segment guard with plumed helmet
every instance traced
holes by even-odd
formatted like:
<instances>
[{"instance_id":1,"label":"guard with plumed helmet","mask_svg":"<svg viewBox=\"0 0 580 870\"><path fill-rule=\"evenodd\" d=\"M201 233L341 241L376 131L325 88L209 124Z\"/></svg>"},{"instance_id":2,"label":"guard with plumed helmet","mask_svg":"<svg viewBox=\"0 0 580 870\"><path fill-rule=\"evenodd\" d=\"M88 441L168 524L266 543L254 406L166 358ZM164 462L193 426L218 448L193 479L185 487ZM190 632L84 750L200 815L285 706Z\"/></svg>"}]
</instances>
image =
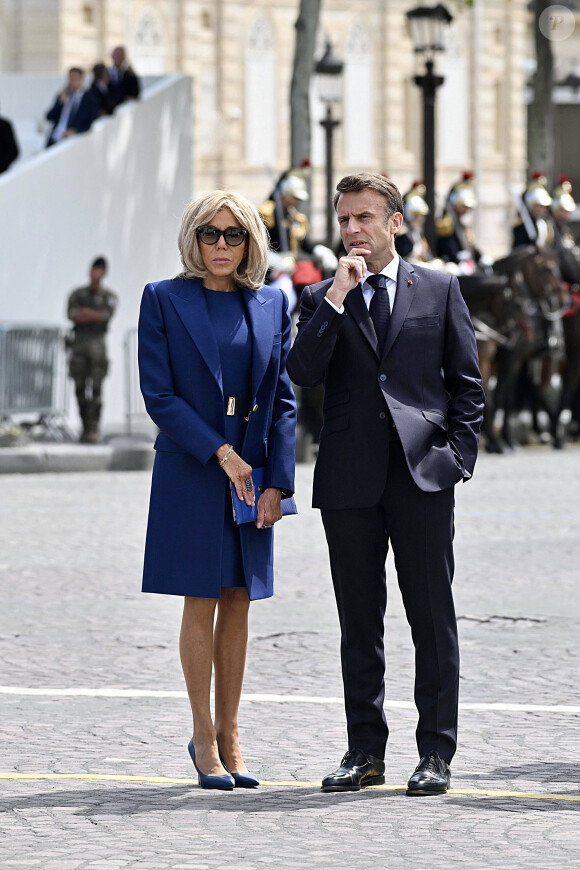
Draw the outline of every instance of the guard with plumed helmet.
<instances>
[{"instance_id":1,"label":"guard with plumed helmet","mask_svg":"<svg viewBox=\"0 0 580 870\"><path fill-rule=\"evenodd\" d=\"M518 203L518 216L513 228L513 248L532 245L540 249L551 247L553 240L553 231L547 218L548 212L552 199L547 188L547 178L539 171L534 171Z\"/></svg>"},{"instance_id":2,"label":"guard with plumed helmet","mask_svg":"<svg viewBox=\"0 0 580 870\"><path fill-rule=\"evenodd\" d=\"M404 211L404 222L395 239L395 247L400 256L414 263L424 263L429 262L434 258L424 232L425 217L429 212L429 207L425 199L426 188L423 180L415 180L408 191L403 195Z\"/></svg>"},{"instance_id":3,"label":"guard with plumed helmet","mask_svg":"<svg viewBox=\"0 0 580 870\"><path fill-rule=\"evenodd\" d=\"M453 185L449 192L443 213L436 224L437 246L437 255L444 261L458 264L462 272L469 274L475 271L481 259L481 254L476 246L471 226L471 216L476 204L476 199L473 184L473 173L469 171L464 171L460 180Z\"/></svg>"}]
</instances>

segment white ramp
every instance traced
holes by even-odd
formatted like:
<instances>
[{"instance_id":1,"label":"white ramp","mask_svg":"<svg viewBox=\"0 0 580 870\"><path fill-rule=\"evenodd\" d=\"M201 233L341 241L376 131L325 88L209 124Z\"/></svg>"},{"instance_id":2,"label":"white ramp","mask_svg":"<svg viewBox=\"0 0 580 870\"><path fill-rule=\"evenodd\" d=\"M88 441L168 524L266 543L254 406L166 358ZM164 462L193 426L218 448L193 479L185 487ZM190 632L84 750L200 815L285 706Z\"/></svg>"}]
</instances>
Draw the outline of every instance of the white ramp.
<instances>
[{"instance_id":1,"label":"white ramp","mask_svg":"<svg viewBox=\"0 0 580 870\"><path fill-rule=\"evenodd\" d=\"M141 100L121 106L113 117L97 121L88 133L52 147L0 176L0 321L66 326L66 299L71 290L87 282L89 265L95 256L104 255L110 263L105 284L119 294L120 304L108 335L111 369L105 385L103 429L120 431L124 426L123 341L126 331L136 325L141 292L146 282L172 276L179 268L177 237L180 217L192 194L192 112L191 79L181 74L165 78L144 92Z\"/></svg>"}]
</instances>

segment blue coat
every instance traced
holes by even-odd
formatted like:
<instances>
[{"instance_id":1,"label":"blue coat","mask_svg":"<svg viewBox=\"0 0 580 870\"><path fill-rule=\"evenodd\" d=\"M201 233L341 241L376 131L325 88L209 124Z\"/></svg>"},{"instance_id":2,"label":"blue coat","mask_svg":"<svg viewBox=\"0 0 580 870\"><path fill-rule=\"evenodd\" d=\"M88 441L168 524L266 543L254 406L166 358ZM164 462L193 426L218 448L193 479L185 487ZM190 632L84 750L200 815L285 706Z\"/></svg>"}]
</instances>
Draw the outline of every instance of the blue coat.
<instances>
[{"instance_id":1,"label":"blue coat","mask_svg":"<svg viewBox=\"0 0 580 870\"><path fill-rule=\"evenodd\" d=\"M141 388L148 413L161 431L155 441L156 457L154 466L145 555L143 591L190 596L220 598L221 583L221 555L227 482L214 453L225 441L225 411L219 351L200 280L177 278L146 285L143 295L139 323L139 367ZM249 327L253 337L252 380L252 409L240 455L253 467L265 467L264 487L279 487L285 496L293 493L296 403L285 365L291 341L291 325L286 296L281 290L264 287L259 291L243 290ZM266 598L273 594L273 533L249 523L240 528L244 568L250 599Z\"/></svg>"}]
</instances>

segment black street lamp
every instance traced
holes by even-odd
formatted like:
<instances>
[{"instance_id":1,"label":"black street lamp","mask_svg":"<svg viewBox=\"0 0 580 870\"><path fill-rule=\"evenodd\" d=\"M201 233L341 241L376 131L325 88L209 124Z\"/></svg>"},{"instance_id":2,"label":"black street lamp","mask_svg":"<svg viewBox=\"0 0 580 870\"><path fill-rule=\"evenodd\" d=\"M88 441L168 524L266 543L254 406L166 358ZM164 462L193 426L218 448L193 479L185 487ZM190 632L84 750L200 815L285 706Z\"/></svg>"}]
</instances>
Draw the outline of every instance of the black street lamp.
<instances>
[{"instance_id":1,"label":"black street lamp","mask_svg":"<svg viewBox=\"0 0 580 870\"><path fill-rule=\"evenodd\" d=\"M425 234L432 251L435 245L435 101L437 88L443 84L444 78L434 74L434 55L445 50L444 37L446 29L453 20L452 16L442 4L432 7L417 7L408 11L406 16L415 53L425 57L425 75L414 76L414 81L423 91L423 175L426 188L426 200L429 210L425 223Z\"/></svg>"},{"instance_id":2,"label":"black street lamp","mask_svg":"<svg viewBox=\"0 0 580 870\"><path fill-rule=\"evenodd\" d=\"M318 95L326 106L326 115L320 122L325 131L326 147L325 169L326 173L326 245L332 248L334 231L334 213L332 204L333 190L333 137L334 129L340 124L339 120L333 117L332 104L341 100L342 92L342 82L343 62L334 54L331 42L327 40L325 53L315 66Z\"/></svg>"}]
</instances>

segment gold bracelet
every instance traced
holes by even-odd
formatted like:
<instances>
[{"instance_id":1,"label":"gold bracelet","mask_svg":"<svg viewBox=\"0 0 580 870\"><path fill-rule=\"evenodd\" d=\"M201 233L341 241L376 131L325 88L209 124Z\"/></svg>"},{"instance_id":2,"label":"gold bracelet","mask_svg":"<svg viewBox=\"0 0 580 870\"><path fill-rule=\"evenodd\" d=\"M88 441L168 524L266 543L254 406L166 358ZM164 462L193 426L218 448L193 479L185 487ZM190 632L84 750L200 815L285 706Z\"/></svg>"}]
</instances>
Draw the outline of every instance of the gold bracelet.
<instances>
[{"instance_id":1,"label":"gold bracelet","mask_svg":"<svg viewBox=\"0 0 580 870\"><path fill-rule=\"evenodd\" d=\"M224 456L220 461L219 459L219 464L220 468L223 468L226 462L227 462L231 455L233 451L233 446L230 446L228 450Z\"/></svg>"}]
</instances>

